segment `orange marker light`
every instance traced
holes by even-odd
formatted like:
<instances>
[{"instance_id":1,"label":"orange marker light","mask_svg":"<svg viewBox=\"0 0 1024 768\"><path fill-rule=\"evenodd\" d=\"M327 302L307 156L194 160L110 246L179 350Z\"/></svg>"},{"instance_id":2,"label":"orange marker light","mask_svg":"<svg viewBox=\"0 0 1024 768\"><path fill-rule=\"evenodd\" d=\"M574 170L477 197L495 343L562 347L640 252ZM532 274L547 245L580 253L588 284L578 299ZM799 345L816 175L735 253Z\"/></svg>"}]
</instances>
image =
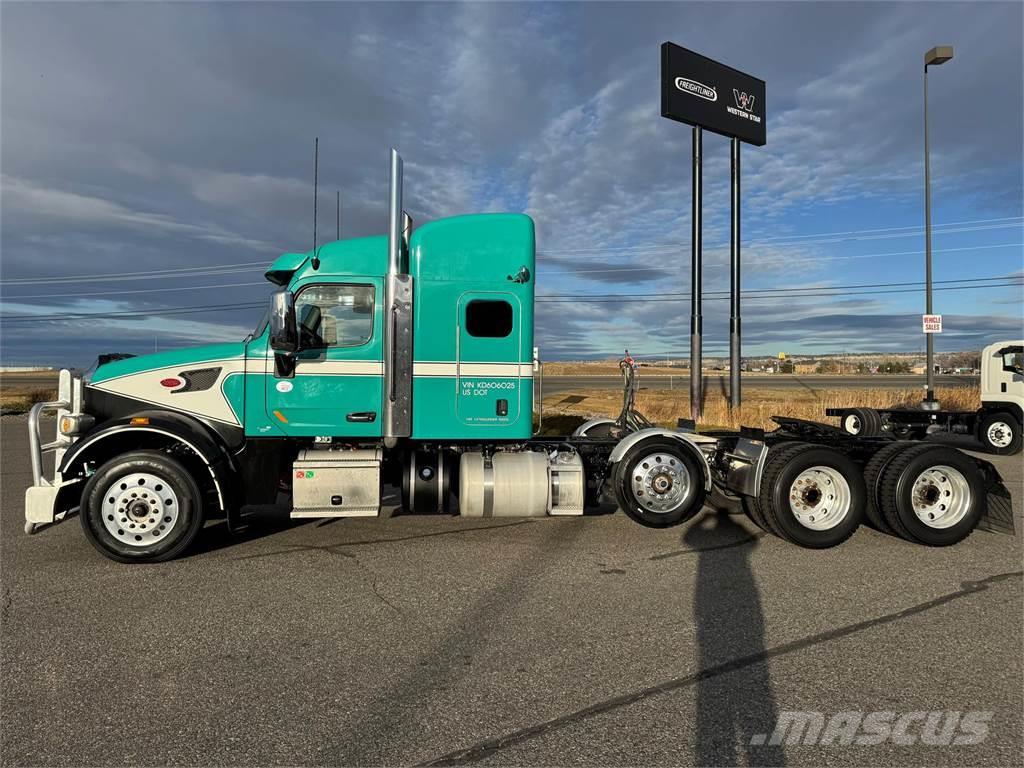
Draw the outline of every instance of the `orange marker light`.
<instances>
[{"instance_id":1,"label":"orange marker light","mask_svg":"<svg viewBox=\"0 0 1024 768\"><path fill-rule=\"evenodd\" d=\"M148 417L133 417L130 421L130 425L149 425L150 421Z\"/></svg>"},{"instance_id":2,"label":"orange marker light","mask_svg":"<svg viewBox=\"0 0 1024 768\"><path fill-rule=\"evenodd\" d=\"M288 423L287 419L279 410L273 411L274 416L280 420L283 423L287 424Z\"/></svg>"}]
</instances>

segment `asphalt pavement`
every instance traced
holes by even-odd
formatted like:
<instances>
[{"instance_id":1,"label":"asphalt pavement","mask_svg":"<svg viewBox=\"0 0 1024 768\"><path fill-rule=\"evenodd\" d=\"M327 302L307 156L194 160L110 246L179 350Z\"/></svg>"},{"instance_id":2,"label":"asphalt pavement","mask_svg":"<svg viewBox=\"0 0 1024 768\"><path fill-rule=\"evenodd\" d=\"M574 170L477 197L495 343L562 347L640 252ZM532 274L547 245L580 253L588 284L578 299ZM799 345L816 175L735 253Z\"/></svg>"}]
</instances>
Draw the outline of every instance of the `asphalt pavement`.
<instances>
[{"instance_id":1,"label":"asphalt pavement","mask_svg":"<svg viewBox=\"0 0 1024 768\"><path fill-rule=\"evenodd\" d=\"M22 534L23 488L31 481L24 417L0 418L0 578L2 590L0 762L4 765L398 765L439 762L517 765L1021 765L1023 712L1021 537L981 531L951 549L928 549L863 528L839 549L810 552L763 534L744 518L709 511L688 525L666 530L641 528L619 513L532 520L397 516L386 519L289 522L267 513L248 537L233 541L218 522L207 527L196 552L175 562L130 567L108 561L91 548L74 518L31 536ZM985 736L979 743L948 746L897 743L753 744L791 711L822 713L982 713ZM1020 527L1022 480L1020 456L994 459L1009 482Z\"/></svg>"}]
</instances>

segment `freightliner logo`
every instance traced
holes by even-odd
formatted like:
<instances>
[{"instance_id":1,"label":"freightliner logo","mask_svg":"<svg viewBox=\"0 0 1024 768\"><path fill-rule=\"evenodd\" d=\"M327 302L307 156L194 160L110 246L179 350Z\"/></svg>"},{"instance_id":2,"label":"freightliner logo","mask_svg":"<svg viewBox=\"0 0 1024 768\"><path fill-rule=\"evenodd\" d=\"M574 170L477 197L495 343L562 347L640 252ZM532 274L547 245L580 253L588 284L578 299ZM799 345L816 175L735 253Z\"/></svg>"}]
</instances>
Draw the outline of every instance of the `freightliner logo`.
<instances>
[{"instance_id":1,"label":"freightliner logo","mask_svg":"<svg viewBox=\"0 0 1024 768\"><path fill-rule=\"evenodd\" d=\"M678 89L687 93L713 102L717 101L718 96L716 90L699 82L683 77L676 77L675 84Z\"/></svg>"}]
</instances>

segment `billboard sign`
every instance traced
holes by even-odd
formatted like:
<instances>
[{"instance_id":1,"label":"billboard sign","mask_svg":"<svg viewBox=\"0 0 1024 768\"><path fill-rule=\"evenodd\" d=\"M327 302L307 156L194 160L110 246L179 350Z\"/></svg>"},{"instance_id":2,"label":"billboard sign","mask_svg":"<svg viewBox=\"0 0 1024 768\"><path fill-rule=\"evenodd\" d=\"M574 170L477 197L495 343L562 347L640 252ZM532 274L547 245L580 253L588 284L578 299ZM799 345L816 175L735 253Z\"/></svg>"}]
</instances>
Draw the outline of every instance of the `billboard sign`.
<instances>
[{"instance_id":1,"label":"billboard sign","mask_svg":"<svg viewBox=\"0 0 1024 768\"><path fill-rule=\"evenodd\" d=\"M662 65L661 110L662 116L702 128L759 146L766 144L766 123L765 82L670 42L661 45Z\"/></svg>"}]
</instances>

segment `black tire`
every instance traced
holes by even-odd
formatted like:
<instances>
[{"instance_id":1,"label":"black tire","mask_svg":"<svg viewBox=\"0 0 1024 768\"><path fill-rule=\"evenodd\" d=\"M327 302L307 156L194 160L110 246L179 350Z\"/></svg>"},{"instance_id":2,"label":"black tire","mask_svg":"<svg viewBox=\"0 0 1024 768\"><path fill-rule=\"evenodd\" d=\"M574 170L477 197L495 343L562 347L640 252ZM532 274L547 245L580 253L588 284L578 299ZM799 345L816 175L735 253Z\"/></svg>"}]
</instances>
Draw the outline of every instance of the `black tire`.
<instances>
[{"instance_id":1,"label":"black tire","mask_svg":"<svg viewBox=\"0 0 1024 768\"><path fill-rule=\"evenodd\" d=\"M620 508L633 520L647 527L663 528L680 524L694 517L703 507L706 494L704 466L699 458L691 451L672 438L652 437L632 446L616 465L613 480L616 499ZM677 466L684 467L690 478L677 505L665 511L654 511L647 506L658 501L634 495L634 478L650 476L662 463L667 471L678 471Z\"/></svg>"},{"instance_id":2,"label":"black tire","mask_svg":"<svg viewBox=\"0 0 1024 768\"><path fill-rule=\"evenodd\" d=\"M773 533L760 509L756 498L743 495L741 504L746 515L761 529L769 533Z\"/></svg>"},{"instance_id":3,"label":"black tire","mask_svg":"<svg viewBox=\"0 0 1024 768\"><path fill-rule=\"evenodd\" d=\"M888 524L882 511L880 501L881 479L882 474L893 458L915 443L907 441L899 441L882 447L869 461L865 467L864 475L867 499L865 510L866 522L875 529L885 533L896 535L896 531Z\"/></svg>"},{"instance_id":4,"label":"black tire","mask_svg":"<svg viewBox=\"0 0 1024 768\"><path fill-rule=\"evenodd\" d=\"M880 508L888 525L899 535L906 540L930 546L948 546L962 541L975 529L985 511L987 503L984 478L972 459L955 448L925 444L918 444L906 448L895 456L882 471L878 497ZM969 493L962 516L957 522L941 528L923 522L914 509L915 484L924 473L935 467L950 467L960 475ZM934 490L935 498L931 499L922 493L920 503L935 510L935 514L940 515L948 508L942 505L944 491L941 485L923 486L929 494ZM954 489L952 498L955 502L957 495Z\"/></svg>"},{"instance_id":5,"label":"black tire","mask_svg":"<svg viewBox=\"0 0 1024 768\"><path fill-rule=\"evenodd\" d=\"M121 455L101 466L88 481L82 493L80 516L86 538L106 557L122 563L159 562L172 559L183 553L195 539L203 523L202 495L196 483L188 471L179 461L160 451L142 450ZM145 543L150 536L157 540L151 544ZM108 530L107 523L118 530Z\"/></svg>"},{"instance_id":6,"label":"black tire","mask_svg":"<svg viewBox=\"0 0 1024 768\"><path fill-rule=\"evenodd\" d=\"M841 419L841 428L848 433L864 437L879 436L882 432L882 420L880 415L876 410L869 408L853 408L846 411Z\"/></svg>"},{"instance_id":7,"label":"black tire","mask_svg":"<svg viewBox=\"0 0 1024 768\"><path fill-rule=\"evenodd\" d=\"M757 499L758 506L772 530L781 537L800 546L819 549L837 546L850 537L859 526L863 518L866 497L863 478L858 468L847 456L832 449L803 443L791 443L773 447L766 462ZM798 481L807 472L819 474L823 471L845 481L846 488L843 493L835 492L838 497L847 496L845 513L829 528L814 529L801 522L793 505ZM816 480L805 487L806 496L802 500L811 505L823 504L822 497L834 487L830 477L826 476L820 481ZM802 514L815 521L805 508ZM832 511L825 507L822 511L825 515Z\"/></svg>"},{"instance_id":8,"label":"black tire","mask_svg":"<svg viewBox=\"0 0 1024 768\"><path fill-rule=\"evenodd\" d=\"M986 414L979 420L976 437L985 448L986 452L998 455L1012 455L1020 452L1022 448L1022 430L1020 422L1009 412L1002 411ZM993 440L998 440L999 444L994 443Z\"/></svg>"}]
</instances>

